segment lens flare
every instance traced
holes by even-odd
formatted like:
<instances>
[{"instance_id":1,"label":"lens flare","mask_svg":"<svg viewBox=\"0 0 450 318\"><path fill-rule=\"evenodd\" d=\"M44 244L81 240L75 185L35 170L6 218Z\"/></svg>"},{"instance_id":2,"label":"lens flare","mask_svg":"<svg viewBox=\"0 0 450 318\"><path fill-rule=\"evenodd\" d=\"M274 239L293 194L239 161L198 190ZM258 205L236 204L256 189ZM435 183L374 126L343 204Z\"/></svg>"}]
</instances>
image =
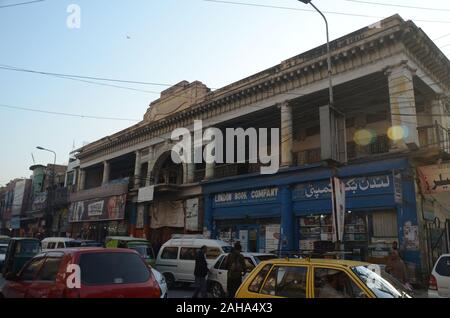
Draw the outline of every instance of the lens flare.
<instances>
[{"instance_id":1,"label":"lens flare","mask_svg":"<svg viewBox=\"0 0 450 318\"><path fill-rule=\"evenodd\" d=\"M409 135L409 131L407 127L405 126L400 126L396 125L398 126L393 126L388 129L387 134L390 139L395 141L400 140L407 137Z\"/></svg>"},{"instance_id":2,"label":"lens flare","mask_svg":"<svg viewBox=\"0 0 450 318\"><path fill-rule=\"evenodd\" d=\"M354 142L358 145L362 146L366 146L374 142L376 138L376 133L372 130L365 129L361 129L357 131L356 131L354 135Z\"/></svg>"}]
</instances>

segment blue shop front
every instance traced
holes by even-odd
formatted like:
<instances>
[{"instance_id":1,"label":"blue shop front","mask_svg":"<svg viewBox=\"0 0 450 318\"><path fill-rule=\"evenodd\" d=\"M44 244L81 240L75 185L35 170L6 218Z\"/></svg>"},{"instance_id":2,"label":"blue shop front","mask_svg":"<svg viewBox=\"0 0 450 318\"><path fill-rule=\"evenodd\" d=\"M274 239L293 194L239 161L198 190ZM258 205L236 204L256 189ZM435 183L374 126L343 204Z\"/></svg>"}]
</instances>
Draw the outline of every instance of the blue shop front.
<instances>
[{"instance_id":1,"label":"blue shop front","mask_svg":"<svg viewBox=\"0 0 450 318\"><path fill-rule=\"evenodd\" d=\"M335 245L332 241L331 212L332 208L330 179L333 174L332 169L319 165L304 167L295 167L281 170L275 175L245 175L202 183L205 202L204 231L212 237L222 239L231 243L240 241L245 251L254 252L295 251L307 251L320 254L335 250ZM349 258L382 264L386 263L393 241L398 242L399 249L413 277L420 270L421 264L414 178L414 171L406 158L375 161L340 167L335 174L345 183L346 193L346 209L344 233L344 246Z\"/></svg>"}]
</instances>

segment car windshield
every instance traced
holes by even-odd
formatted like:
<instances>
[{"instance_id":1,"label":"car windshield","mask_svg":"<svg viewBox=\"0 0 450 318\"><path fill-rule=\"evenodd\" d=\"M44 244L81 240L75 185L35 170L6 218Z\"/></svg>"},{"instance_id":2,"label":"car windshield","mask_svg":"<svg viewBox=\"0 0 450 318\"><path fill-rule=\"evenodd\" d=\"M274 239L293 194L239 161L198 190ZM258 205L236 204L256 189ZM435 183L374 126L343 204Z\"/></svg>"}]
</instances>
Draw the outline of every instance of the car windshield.
<instances>
[{"instance_id":1,"label":"car windshield","mask_svg":"<svg viewBox=\"0 0 450 318\"><path fill-rule=\"evenodd\" d=\"M137 251L142 257L147 258L154 258L153 252L152 248L146 245L133 245L135 246L131 246L130 248Z\"/></svg>"},{"instance_id":2,"label":"car windshield","mask_svg":"<svg viewBox=\"0 0 450 318\"><path fill-rule=\"evenodd\" d=\"M366 266L358 266L352 268L353 271L370 290L375 294L377 298L410 298L411 296L409 291L399 281L383 270L378 274L370 269Z\"/></svg>"},{"instance_id":3,"label":"car windshield","mask_svg":"<svg viewBox=\"0 0 450 318\"><path fill-rule=\"evenodd\" d=\"M7 246L0 246L0 254L6 254L7 248Z\"/></svg>"},{"instance_id":4,"label":"car windshield","mask_svg":"<svg viewBox=\"0 0 450 318\"><path fill-rule=\"evenodd\" d=\"M79 247L81 246L81 242L79 241L69 241L67 242L66 243L66 247Z\"/></svg>"},{"instance_id":5,"label":"car windshield","mask_svg":"<svg viewBox=\"0 0 450 318\"><path fill-rule=\"evenodd\" d=\"M16 247L16 252L28 254L36 254L40 252L40 243L41 242L32 240L28 241L24 240L19 242Z\"/></svg>"},{"instance_id":6,"label":"car windshield","mask_svg":"<svg viewBox=\"0 0 450 318\"><path fill-rule=\"evenodd\" d=\"M230 253L232 249L232 247L230 246L222 246L222 249L224 253Z\"/></svg>"},{"instance_id":7,"label":"car windshield","mask_svg":"<svg viewBox=\"0 0 450 318\"><path fill-rule=\"evenodd\" d=\"M276 256L274 255L259 255L254 257L257 264L261 263L260 262L276 258Z\"/></svg>"}]
</instances>

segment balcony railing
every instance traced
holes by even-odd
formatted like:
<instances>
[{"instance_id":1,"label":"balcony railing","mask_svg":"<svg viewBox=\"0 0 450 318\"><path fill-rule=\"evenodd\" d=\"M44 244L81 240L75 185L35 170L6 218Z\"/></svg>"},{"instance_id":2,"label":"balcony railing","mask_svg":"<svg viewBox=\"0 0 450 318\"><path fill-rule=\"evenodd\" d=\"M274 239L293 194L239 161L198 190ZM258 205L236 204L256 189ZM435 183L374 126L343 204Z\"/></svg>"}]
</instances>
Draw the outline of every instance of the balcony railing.
<instances>
[{"instance_id":1,"label":"balcony railing","mask_svg":"<svg viewBox=\"0 0 450 318\"><path fill-rule=\"evenodd\" d=\"M321 161L321 148L312 148L314 149L303 150L305 151L300 151L296 153L297 158L296 160L298 165L303 165L315 163Z\"/></svg>"},{"instance_id":2,"label":"balcony railing","mask_svg":"<svg viewBox=\"0 0 450 318\"><path fill-rule=\"evenodd\" d=\"M437 148L441 151L446 152L444 153L450 154L450 131L437 123L433 124L435 125L430 125L418 127L418 131L420 147L429 148Z\"/></svg>"}]
</instances>

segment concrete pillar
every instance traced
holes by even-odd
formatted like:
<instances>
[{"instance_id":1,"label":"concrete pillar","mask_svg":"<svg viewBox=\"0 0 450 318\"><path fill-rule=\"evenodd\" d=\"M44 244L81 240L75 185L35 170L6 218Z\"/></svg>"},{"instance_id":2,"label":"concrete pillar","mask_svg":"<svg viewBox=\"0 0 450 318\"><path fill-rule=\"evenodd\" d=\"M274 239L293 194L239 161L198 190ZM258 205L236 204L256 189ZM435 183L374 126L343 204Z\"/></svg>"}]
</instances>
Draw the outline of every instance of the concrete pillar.
<instances>
[{"instance_id":1,"label":"concrete pillar","mask_svg":"<svg viewBox=\"0 0 450 318\"><path fill-rule=\"evenodd\" d=\"M293 156L292 152L293 146L293 128L292 107L287 103L289 102L285 102L279 105L281 113L281 166L292 166L293 162Z\"/></svg>"},{"instance_id":2,"label":"concrete pillar","mask_svg":"<svg viewBox=\"0 0 450 318\"><path fill-rule=\"evenodd\" d=\"M391 125L402 127L405 132L404 137L398 140L394 140L392 143L392 149L404 149L408 147L419 147L419 141L417 127L416 107L414 91L413 77L415 74L415 70L408 66L407 61L402 61L400 64L390 67L385 71L388 78L390 101Z\"/></svg>"},{"instance_id":3,"label":"concrete pillar","mask_svg":"<svg viewBox=\"0 0 450 318\"><path fill-rule=\"evenodd\" d=\"M204 179L206 180L210 180L214 178L215 170L215 164L214 162L212 163L206 163L205 166L205 175Z\"/></svg>"},{"instance_id":4,"label":"concrete pillar","mask_svg":"<svg viewBox=\"0 0 450 318\"><path fill-rule=\"evenodd\" d=\"M433 139L433 143L435 143L442 149L446 151L450 151L450 141L445 130L449 128L449 123L448 116L446 116L445 104L444 103L443 95L437 95L435 99L431 101L431 114L433 114L432 119L432 125L436 125L433 130L434 134Z\"/></svg>"},{"instance_id":5,"label":"concrete pillar","mask_svg":"<svg viewBox=\"0 0 450 318\"><path fill-rule=\"evenodd\" d=\"M140 187L141 169L141 154L139 150L137 151L135 151L136 157L135 163L134 178L134 188L137 189Z\"/></svg>"},{"instance_id":6,"label":"concrete pillar","mask_svg":"<svg viewBox=\"0 0 450 318\"><path fill-rule=\"evenodd\" d=\"M291 190L289 186L283 186L278 190L280 191L281 205L281 223L280 227L281 233L281 242L280 247L282 251L292 251L294 248L294 221L295 223L294 215L292 209L292 199Z\"/></svg>"},{"instance_id":7,"label":"concrete pillar","mask_svg":"<svg viewBox=\"0 0 450 318\"><path fill-rule=\"evenodd\" d=\"M104 161L103 164L103 173L102 184L107 184L110 180L110 163L108 161Z\"/></svg>"},{"instance_id":8,"label":"concrete pillar","mask_svg":"<svg viewBox=\"0 0 450 318\"><path fill-rule=\"evenodd\" d=\"M194 163L195 148L194 136L195 135L191 134L191 159L189 163L183 164L183 170L187 170L183 172L185 172L184 183L192 183L194 182L195 162Z\"/></svg>"},{"instance_id":9,"label":"concrete pillar","mask_svg":"<svg viewBox=\"0 0 450 318\"><path fill-rule=\"evenodd\" d=\"M149 156L147 172L145 185L148 186L154 184L153 175L153 169L155 157L154 159L155 154L154 151L154 146L150 146L149 149Z\"/></svg>"},{"instance_id":10,"label":"concrete pillar","mask_svg":"<svg viewBox=\"0 0 450 318\"><path fill-rule=\"evenodd\" d=\"M213 205L214 195L210 194L204 196L204 219L203 230L203 234L209 236L209 238L215 239L216 237L214 226L213 207Z\"/></svg>"},{"instance_id":11,"label":"concrete pillar","mask_svg":"<svg viewBox=\"0 0 450 318\"><path fill-rule=\"evenodd\" d=\"M85 189L86 172L85 169L81 169L80 167L79 172L79 189L80 191Z\"/></svg>"}]
</instances>

